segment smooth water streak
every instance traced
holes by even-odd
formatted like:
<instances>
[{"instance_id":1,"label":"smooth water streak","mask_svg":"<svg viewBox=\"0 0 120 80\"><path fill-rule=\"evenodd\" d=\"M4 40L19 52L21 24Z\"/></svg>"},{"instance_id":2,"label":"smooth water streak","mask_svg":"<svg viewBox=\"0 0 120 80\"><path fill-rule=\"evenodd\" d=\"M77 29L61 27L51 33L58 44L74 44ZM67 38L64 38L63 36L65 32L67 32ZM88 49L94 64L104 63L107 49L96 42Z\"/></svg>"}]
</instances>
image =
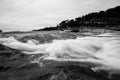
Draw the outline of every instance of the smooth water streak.
<instances>
[{"instance_id":1,"label":"smooth water streak","mask_svg":"<svg viewBox=\"0 0 120 80\"><path fill-rule=\"evenodd\" d=\"M60 61L58 60L65 61L71 61L86 62L90 62L96 64L101 64L103 68L104 67L111 69L120 69L120 38L119 36L114 34L115 35L108 33L110 34L103 34L93 37L84 37L75 39L59 40L54 40L50 43L40 44L35 44L35 40L30 40L26 43L23 43L17 40L13 37L4 38L0 38L0 43L6 46L14 49L21 50L23 53L28 54L44 54L38 58L40 60L42 58L44 60L53 60ZM36 61L39 63L41 61Z\"/></svg>"}]
</instances>

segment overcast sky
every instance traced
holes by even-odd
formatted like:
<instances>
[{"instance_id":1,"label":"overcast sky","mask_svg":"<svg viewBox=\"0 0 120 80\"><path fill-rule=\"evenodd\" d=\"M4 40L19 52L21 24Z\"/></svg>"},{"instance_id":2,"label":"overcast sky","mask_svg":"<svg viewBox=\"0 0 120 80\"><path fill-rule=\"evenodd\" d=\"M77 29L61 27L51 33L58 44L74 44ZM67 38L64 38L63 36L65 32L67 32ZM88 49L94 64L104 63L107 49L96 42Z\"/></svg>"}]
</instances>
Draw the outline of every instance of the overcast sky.
<instances>
[{"instance_id":1,"label":"overcast sky","mask_svg":"<svg viewBox=\"0 0 120 80\"><path fill-rule=\"evenodd\" d=\"M37 29L50 26L55 26L63 20L70 19L82 16L83 15L91 12L95 12L108 9L109 8L111 8L120 5L120 0L0 0L0 29L2 29L4 31L21 30L30 30Z\"/></svg>"}]
</instances>

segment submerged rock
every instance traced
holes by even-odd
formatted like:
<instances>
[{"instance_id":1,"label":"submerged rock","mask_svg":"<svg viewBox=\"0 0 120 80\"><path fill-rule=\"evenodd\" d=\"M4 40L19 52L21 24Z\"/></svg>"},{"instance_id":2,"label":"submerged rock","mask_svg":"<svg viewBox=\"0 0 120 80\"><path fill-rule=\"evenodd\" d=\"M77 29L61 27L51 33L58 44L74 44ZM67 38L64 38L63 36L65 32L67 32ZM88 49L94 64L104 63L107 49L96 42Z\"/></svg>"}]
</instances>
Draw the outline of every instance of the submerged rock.
<instances>
[{"instance_id":1,"label":"submerged rock","mask_svg":"<svg viewBox=\"0 0 120 80\"><path fill-rule=\"evenodd\" d=\"M63 62L63 63L51 61L45 62L45 65L47 65L43 67L39 67L39 65L35 63L30 63L28 59L29 59L29 55L22 54L20 51L17 51L13 49L11 49L2 45L0 45L1 49L0 47L0 80L119 80L119 78L120 74L115 74L109 75L109 72L102 70L96 71L96 72L92 70L90 66L85 66L78 64L79 63L74 64L70 62ZM10 55L7 55L8 54Z\"/></svg>"}]
</instances>

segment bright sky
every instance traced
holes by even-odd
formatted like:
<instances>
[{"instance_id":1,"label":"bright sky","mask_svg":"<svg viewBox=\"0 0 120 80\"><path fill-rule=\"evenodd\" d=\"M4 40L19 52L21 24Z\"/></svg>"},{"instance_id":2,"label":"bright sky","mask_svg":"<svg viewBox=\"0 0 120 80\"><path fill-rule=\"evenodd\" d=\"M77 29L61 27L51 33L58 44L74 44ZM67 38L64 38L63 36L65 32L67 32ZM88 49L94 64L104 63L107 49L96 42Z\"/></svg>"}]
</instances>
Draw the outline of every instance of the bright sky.
<instances>
[{"instance_id":1,"label":"bright sky","mask_svg":"<svg viewBox=\"0 0 120 80\"><path fill-rule=\"evenodd\" d=\"M109 8L111 8L120 5L120 0L0 0L0 29L2 29L4 31L22 30L27 31L25 30L30 30L37 29L50 26L55 26L63 20L70 19L82 16L83 15L91 12L95 12L108 9Z\"/></svg>"}]
</instances>

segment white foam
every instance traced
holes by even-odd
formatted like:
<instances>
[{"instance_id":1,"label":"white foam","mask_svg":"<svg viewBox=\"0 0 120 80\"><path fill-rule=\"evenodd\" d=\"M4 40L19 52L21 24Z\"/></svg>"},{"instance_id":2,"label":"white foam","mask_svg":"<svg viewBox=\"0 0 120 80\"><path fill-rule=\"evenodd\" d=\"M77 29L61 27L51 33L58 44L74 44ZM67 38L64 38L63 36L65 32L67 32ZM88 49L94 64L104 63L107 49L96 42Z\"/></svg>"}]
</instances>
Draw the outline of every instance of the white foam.
<instances>
[{"instance_id":1,"label":"white foam","mask_svg":"<svg viewBox=\"0 0 120 80\"><path fill-rule=\"evenodd\" d=\"M86 37L74 39L62 40L53 40L53 42L52 43L48 43L42 44L37 45L33 43L35 41L28 43L24 43L20 42L13 37L4 38L0 38L0 43L4 45L14 49L21 50L23 53L28 54L43 54L43 56L38 58L38 63L41 59L45 60L49 60L64 61L72 61L87 62L91 62L97 64L102 64L102 67L106 67L110 69L112 68L116 69L120 69L120 38L119 36L117 37L110 37L112 38L104 37ZM108 34L111 35L113 34Z\"/></svg>"}]
</instances>

